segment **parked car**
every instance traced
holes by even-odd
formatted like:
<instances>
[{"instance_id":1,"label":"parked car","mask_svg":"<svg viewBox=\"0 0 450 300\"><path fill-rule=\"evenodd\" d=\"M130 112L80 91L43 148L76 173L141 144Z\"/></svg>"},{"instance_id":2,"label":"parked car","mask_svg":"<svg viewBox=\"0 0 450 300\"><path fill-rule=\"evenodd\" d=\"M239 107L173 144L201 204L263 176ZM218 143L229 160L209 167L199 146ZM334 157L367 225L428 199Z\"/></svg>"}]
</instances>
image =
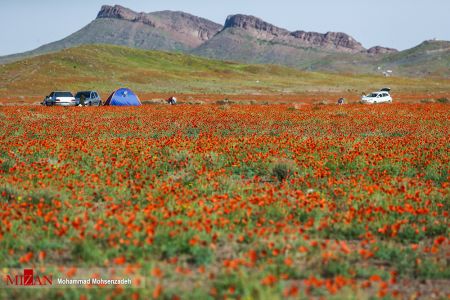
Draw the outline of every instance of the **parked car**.
<instances>
[{"instance_id":1,"label":"parked car","mask_svg":"<svg viewBox=\"0 0 450 300\"><path fill-rule=\"evenodd\" d=\"M75 98L71 92L63 91L55 91L51 93L43 100L42 104L48 106L54 106L52 105L61 106L73 106L77 105L77 102Z\"/></svg>"},{"instance_id":2,"label":"parked car","mask_svg":"<svg viewBox=\"0 0 450 300\"><path fill-rule=\"evenodd\" d=\"M80 91L76 93L75 98L77 100L77 104L79 105L88 106L100 106L102 105L102 101L100 97L96 91Z\"/></svg>"},{"instance_id":3,"label":"parked car","mask_svg":"<svg viewBox=\"0 0 450 300\"><path fill-rule=\"evenodd\" d=\"M361 99L361 103L375 104L378 103L392 103L392 98L390 94L390 89L388 88L384 88L377 92L374 92L368 95L364 95Z\"/></svg>"}]
</instances>

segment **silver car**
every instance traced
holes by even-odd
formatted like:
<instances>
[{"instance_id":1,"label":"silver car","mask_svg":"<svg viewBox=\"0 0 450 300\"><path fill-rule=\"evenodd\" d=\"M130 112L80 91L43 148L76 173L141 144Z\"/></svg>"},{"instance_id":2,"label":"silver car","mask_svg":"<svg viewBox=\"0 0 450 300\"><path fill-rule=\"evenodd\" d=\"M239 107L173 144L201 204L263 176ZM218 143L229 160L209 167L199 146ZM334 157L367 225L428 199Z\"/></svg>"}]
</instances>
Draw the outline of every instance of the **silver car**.
<instances>
[{"instance_id":1,"label":"silver car","mask_svg":"<svg viewBox=\"0 0 450 300\"><path fill-rule=\"evenodd\" d=\"M102 105L102 101L100 97L96 91L80 91L76 93L75 98L77 102L77 105L88 106L100 106Z\"/></svg>"}]
</instances>

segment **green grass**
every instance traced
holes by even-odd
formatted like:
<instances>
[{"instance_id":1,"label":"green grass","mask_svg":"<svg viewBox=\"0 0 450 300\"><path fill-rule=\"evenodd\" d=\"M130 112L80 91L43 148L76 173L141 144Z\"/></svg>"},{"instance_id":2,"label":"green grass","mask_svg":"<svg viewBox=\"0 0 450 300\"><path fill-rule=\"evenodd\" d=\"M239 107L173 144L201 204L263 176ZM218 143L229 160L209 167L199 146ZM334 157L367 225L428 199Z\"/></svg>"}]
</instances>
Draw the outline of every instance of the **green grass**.
<instances>
[{"instance_id":1,"label":"green grass","mask_svg":"<svg viewBox=\"0 0 450 300\"><path fill-rule=\"evenodd\" d=\"M361 92L379 88L383 86L390 86L395 92L408 93L427 93L432 92L449 93L450 85L448 80L437 80L402 78L388 78L370 75L342 75L299 71L291 68L271 65L252 65L213 60L182 54L140 50L117 46L101 45L92 45L68 49L0 66L0 97L38 96L42 97L52 90L68 90L95 89L105 94L121 86L127 86L141 93L163 93L249 95L262 95L299 94L308 93L317 94L351 93L359 96Z\"/></svg>"}]
</instances>

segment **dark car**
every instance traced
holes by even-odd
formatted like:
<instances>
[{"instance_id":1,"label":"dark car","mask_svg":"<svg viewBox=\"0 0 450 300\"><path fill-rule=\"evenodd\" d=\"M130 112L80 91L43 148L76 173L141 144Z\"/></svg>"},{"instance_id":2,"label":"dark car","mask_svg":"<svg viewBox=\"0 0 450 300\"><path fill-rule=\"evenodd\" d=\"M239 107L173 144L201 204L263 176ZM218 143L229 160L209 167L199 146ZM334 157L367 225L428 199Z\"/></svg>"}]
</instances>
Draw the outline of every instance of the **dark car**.
<instances>
[{"instance_id":1,"label":"dark car","mask_svg":"<svg viewBox=\"0 0 450 300\"><path fill-rule=\"evenodd\" d=\"M100 97L96 91L80 91L76 93L75 98L77 102L78 105L87 106L100 106L102 105L102 101Z\"/></svg>"}]
</instances>

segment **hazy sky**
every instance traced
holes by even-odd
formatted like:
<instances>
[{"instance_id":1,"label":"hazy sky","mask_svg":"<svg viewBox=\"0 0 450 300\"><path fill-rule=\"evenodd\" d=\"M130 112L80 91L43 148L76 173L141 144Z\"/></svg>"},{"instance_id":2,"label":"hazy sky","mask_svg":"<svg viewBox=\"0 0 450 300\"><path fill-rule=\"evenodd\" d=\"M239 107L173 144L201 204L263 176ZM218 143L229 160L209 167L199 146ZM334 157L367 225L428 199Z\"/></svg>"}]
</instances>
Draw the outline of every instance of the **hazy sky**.
<instances>
[{"instance_id":1,"label":"hazy sky","mask_svg":"<svg viewBox=\"0 0 450 300\"><path fill-rule=\"evenodd\" d=\"M113 0L0 0L0 56L33 49L43 44L58 40L82 28L95 18L102 4L119 4L137 11L177 10L187 12L223 24L228 15L238 13L255 15L269 22L292 31L301 30L322 32L333 31L340 31L350 34L367 48L377 45L397 48L401 50L415 46L425 40L434 38L446 40L450 40L450 0L314 0L310 1L294 0L227 0L221 1L203 0L118 0L108 3Z\"/></svg>"}]
</instances>

